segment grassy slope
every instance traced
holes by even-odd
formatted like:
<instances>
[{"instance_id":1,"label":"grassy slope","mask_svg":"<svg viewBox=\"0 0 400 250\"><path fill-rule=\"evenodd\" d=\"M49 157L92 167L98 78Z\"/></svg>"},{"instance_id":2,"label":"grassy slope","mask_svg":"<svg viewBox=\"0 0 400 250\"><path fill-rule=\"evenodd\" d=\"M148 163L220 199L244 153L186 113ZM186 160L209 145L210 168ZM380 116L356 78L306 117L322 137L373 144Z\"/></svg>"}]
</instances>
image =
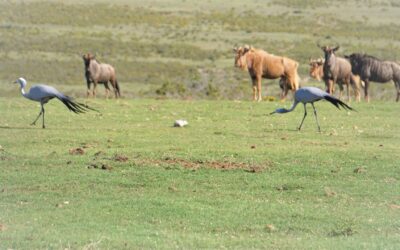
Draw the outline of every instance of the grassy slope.
<instances>
[{"instance_id":1,"label":"grassy slope","mask_svg":"<svg viewBox=\"0 0 400 250\"><path fill-rule=\"evenodd\" d=\"M239 98L250 95L250 81L247 73L233 69L233 56L231 50L232 46L247 43L262 48L272 53L292 57L300 62L300 74L305 85L315 84L322 87L322 83L309 83L307 75L309 57L319 57L323 53L315 46L317 42L324 44L341 44L339 55L360 51L391 60L399 60L400 43L398 16L400 6L394 1L342 1L333 7L329 1L260 1L256 0L215 2L186 0L152 1L148 2L119 0L111 4L104 0L70 1L66 4L61 1L9 1L0 3L0 33L1 37L0 56L0 82L7 82L23 75L31 81L66 85L79 90L74 93L81 96L85 93L81 55L89 51L96 53L101 61L110 63L116 66L124 94L128 97L153 97L162 84L170 83L185 87L185 92L180 94L172 87L166 95L179 96L191 95L196 98ZM392 99L393 87L388 85L379 92L373 90L374 99ZM277 81L269 81L268 94L278 96ZM10 96L10 91L1 91L0 96ZM214 95L209 93L212 87Z\"/></svg>"},{"instance_id":2,"label":"grassy slope","mask_svg":"<svg viewBox=\"0 0 400 250\"><path fill-rule=\"evenodd\" d=\"M78 116L68 112L56 101L47 107L47 130L29 126L38 111L38 106L20 98L1 98L2 119L0 125L1 148L0 173L0 248L136 248L140 247L153 248L226 248L382 248L395 249L400 246L399 201L399 144L397 108L389 103L353 104L358 113L340 112L327 103L317 103L323 133L317 133L313 116L307 118L302 133L295 130L302 116L301 106L291 114L271 116L264 115L279 106L290 104L219 101L161 101L147 100L137 101L91 100L89 104L101 110L103 114L90 113ZM184 129L171 128L172 122L179 118L188 119L190 125ZM82 155L70 155L69 150L82 146L86 153ZM91 164L112 166L112 170L88 168ZM115 161L116 156L125 156L129 159L124 162ZM362 167L361 173L354 173L354 169Z\"/></svg>"}]
</instances>

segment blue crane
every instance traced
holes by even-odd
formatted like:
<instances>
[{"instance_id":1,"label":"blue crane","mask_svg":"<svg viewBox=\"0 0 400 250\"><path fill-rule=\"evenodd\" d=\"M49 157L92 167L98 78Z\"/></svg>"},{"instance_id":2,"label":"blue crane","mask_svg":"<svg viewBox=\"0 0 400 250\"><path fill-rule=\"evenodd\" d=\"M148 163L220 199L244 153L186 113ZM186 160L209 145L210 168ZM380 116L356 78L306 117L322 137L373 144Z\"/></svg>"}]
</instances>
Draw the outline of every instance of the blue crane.
<instances>
[{"instance_id":1,"label":"blue crane","mask_svg":"<svg viewBox=\"0 0 400 250\"><path fill-rule=\"evenodd\" d=\"M36 119L33 121L31 125L35 125L37 120L38 120L42 114L43 121L42 119L42 128L45 128L45 123L44 118L45 114L44 105L50 100L54 98L58 99L71 111L75 113L83 113L89 110L98 111L84 104L74 101L69 97L65 95L53 87L46 85L41 84L35 85L31 87L27 94L24 89L28 82L22 77L17 79L14 83L20 84L21 94L28 99L35 101L40 102L41 106L40 112Z\"/></svg>"},{"instance_id":2,"label":"blue crane","mask_svg":"<svg viewBox=\"0 0 400 250\"><path fill-rule=\"evenodd\" d=\"M307 110L305 105L310 102L314 110L314 114L317 122L318 130L320 133L320 126L318 121L317 112L314 105L314 102L324 99L335 105L339 110L341 106L346 110L355 110L340 100L325 92L318 88L314 87L304 87L299 89L295 92L294 99L294 103L290 109L280 108L277 109L273 112L269 114L271 115L275 113L285 113L293 111L299 103L303 103L304 107L304 115L299 127L298 126L298 130L300 130L307 115Z\"/></svg>"}]
</instances>

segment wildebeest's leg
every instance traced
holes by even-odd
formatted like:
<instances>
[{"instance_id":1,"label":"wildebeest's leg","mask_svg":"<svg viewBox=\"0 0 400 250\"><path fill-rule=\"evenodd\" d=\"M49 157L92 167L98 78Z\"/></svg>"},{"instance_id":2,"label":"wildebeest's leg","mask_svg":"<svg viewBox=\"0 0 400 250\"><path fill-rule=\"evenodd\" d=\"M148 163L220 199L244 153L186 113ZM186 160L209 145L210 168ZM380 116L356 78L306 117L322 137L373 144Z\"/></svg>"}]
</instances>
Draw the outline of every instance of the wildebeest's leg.
<instances>
[{"instance_id":1,"label":"wildebeest's leg","mask_svg":"<svg viewBox=\"0 0 400 250\"><path fill-rule=\"evenodd\" d=\"M360 102L360 84L361 80L359 81L353 76L355 75L351 75L350 79L350 83L352 87L356 101ZM350 99L349 100L350 102Z\"/></svg>"},{"instance_id":2,"label":"wildebeest's leg","mask_svg":"<svg viewBox=\"0 0 400 250\"><path fill-rule=\"evenodd\" d=\"M317 116L317 112L313 102L311 103L314 110L314 113L318 128L318 131L321 132L319 122Z\"/></svg>"},{"instance_id":3,"label":"wildebeest's leg","mask_svg":"<svg viewBox=\"0 0 400 250\"><path fill-rule=\"evenodd\" d=\"M253 101L256 101L257 99L257 82L255 77L252 77L252 81L253 95Z\"/></svg>"},{"instance_id":4,"label":"wildebeest's leg","mask_svg":"<svg viewBox=\"0 0 400 250\"><path fill-rule=\"evenodd\" d=\"M330 79L326 79L325 81L326 91L327 93L331 94L330 91L330 82L331 80Z\"/></svg>"},{"instance_id":5,"label":"wildebeest's leg","mask_svg":"<svg viewBox=\"0 0 400 250\"><path fill-rule=\"evenodd\" d=\"M118 94L117 81L114 79L113 79L110 81L113 87L114 92L116 100L118 98Z\"/></svg>"},{"instance_id":6,"label":"wildebeest's leg","mask_svg":"<svg viewBox=\"0 0 400 250\"><path fill-rule=\"evenodd\" d=\"M89 79L87 79L87 93L86 97L88 98L90 95L90 87L91 83Z\"/></svg>"},{"instance_id":7,"label":"wildebeest's leg","mask_svg":"<svg viewBox=\"0 0 400 250\"><path fill-rule=\"evenodd\" d=\"M110 89L108 83L109 82L105 82L104 84L105 88L105 96L107 100L109 95Z\"/></svg>"},{"instance_id":8,"label":"wildebeest's leg","mask_svg":"<svg viewBox=\"0 0 400 250\"><path fill-rule=\"evenodd\" d=\"M396 102L398 102L400 98L400 80L396 82L395 80L395 84L397 92Z\"/></svg>"},{"instance_id":9,"label":"wildebeest's leg","mask_svg":"<svg viewBox=\"0 0 400 250\"><path fill-rule=\"evenodd\" d=\"M329 94L333 95L334 91L334 89L336 81L334 80L329 80Z\"/></svg>"},{"instance_id":10,"label":"wildebeest's leg","mask_svg":"<svg viewBox=\"0 0 400 250\"><path fill-rule=\"evenodd\" d=\"M261 76L257 76L256 78L257 84L258 97L257 101L259 102L262 101L261 90Z\"/></svg>"},{"instance_id":11,"label":"wildebeest's leg","mask_svg":"<svg viewBox=\"0 0 400 250\"><path fill-rule=\"evenodd\" d=\"M281 78L281 79L283 82L283 89L281 95L281 100L284 101L286 99L288 92L289 89L288 86L289 83L287 78Z\"/></svg>"},{"instance_id":12,"label":"wildebeest's leg","mask_svg":"<svg viewBox=\"0 0 400 250\"><path fill-rule=\"evenodd\" d=\"M93 88L92 93L94 98L96 98L96 93L97 81L93 81Z\"/></svg>"},{"instance_id":13,"label":"wildebeest's leg","mask_svg":"<svg viewBox=\"0 0 400 250\"><path fill-rule=\"evenodd\" d=\"M369 79L365 79L364 81L365 85L364 89L365 97L365 101L368 102L369 102L369 96L368 92L369 84Z\"/></svg>"},{"instance_id":14,"label":"wildebeest's leg","mask_svg":"<svg viewBox=\"0 0 400 250\"><path fill-rule=\"evenodd\" d=\"M304 115L299 127L298 126L298 130L301 130L301 128L305 119L307 115L306 103L304 103Z\"/></svg>"},{"instance_id":15,"label":"wildebeest's leg","mask_svg":"<svg viewBox=\"0 0 400 250\"><path fill-rule=\"evenodd\" d=\"M342 99L342 97L344 89L343 84L340 82L338 82L339 88L339 99Z\"/></svg>"},{"instance_id":16,"label":"wildebeest's leg","mask_svg":"<svg viewBox=\"0 0 400 250\"><path fill-rule=\"evenodd\" d=\"M252 88L253 88L253 101L256 101L257 99L257 88L254 84Z\"/></svg>"}]
</instances>

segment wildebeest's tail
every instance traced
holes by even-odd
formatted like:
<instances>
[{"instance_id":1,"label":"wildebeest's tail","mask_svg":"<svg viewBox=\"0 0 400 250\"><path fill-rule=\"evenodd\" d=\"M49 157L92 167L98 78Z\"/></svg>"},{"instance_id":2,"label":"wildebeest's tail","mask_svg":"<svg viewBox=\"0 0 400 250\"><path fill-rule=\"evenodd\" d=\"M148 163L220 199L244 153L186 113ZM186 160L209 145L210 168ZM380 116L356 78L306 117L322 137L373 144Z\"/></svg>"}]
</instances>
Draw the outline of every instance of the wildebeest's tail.
<instances>
[{"instance_id":1,"label":"wildebeest's tail","mask_svg":"<svg viewBox=\"0 0 400 250\"><path fill-rule=\"evenodd\" d=\"M349 106L345 103L338 99L330 95L326 95L325 97L324 95L324 99L328 101L334 105L339 109L340 109L340 106L344 108L346 110L351 110L355 111L354 109Z\"/></svg>"},{"instance_id":2,"label":"wildebeest's tail","mask_svg":"<svg viewBox=\"0 0 400 250\"><path fill-rule=\"evenodd\" d=\"M62 95L64 96L59 96L57 97L60 101L64 103L67 108L71 111L75 113L82 113L86 112L90 110L94 111L99 112L98 110L92 108L85 104L80 103L72 100L70 97L66 96Z\"/></svg>"}]
</instances>

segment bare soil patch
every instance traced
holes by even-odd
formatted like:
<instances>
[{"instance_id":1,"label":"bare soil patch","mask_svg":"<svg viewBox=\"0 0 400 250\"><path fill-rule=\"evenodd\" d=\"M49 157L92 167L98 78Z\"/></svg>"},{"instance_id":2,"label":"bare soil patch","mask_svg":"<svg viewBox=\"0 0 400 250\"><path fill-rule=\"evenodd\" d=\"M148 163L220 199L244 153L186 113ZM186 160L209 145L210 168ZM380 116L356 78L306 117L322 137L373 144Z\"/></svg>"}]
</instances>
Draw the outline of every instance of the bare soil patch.
<instances>
[{"instance_id":1,"label":"bare soil patch","mask_svg":"<svg viewBox=\"0 0 400 250\"><path fill-rule=\"evenodd\" d=\"M256 164L241 162L235 162L226 160L220 161L210 161L194 160L190 160L175 158L166 157L162 159L136 159L134 164L141 165L148 165L148 164L168 167L169 166L180 166L189 169L209 168L223 170L228 170L241 169L246 171L250 173L258 173L270 168L274 164L271 162L265 162L262 164Z\"/></svg>"},{"instance_id":2,"label":"bare soil patch","mask_svg":"<svg viewBox=\"0 0 400 250\"><path fill-rule=\"evenodd\" d=\"M69 150L69 153L72 155L82 155L86 152L85 151L83 148L79 147L77 148L73 148Z\"/></svg>"}]
</instances>

